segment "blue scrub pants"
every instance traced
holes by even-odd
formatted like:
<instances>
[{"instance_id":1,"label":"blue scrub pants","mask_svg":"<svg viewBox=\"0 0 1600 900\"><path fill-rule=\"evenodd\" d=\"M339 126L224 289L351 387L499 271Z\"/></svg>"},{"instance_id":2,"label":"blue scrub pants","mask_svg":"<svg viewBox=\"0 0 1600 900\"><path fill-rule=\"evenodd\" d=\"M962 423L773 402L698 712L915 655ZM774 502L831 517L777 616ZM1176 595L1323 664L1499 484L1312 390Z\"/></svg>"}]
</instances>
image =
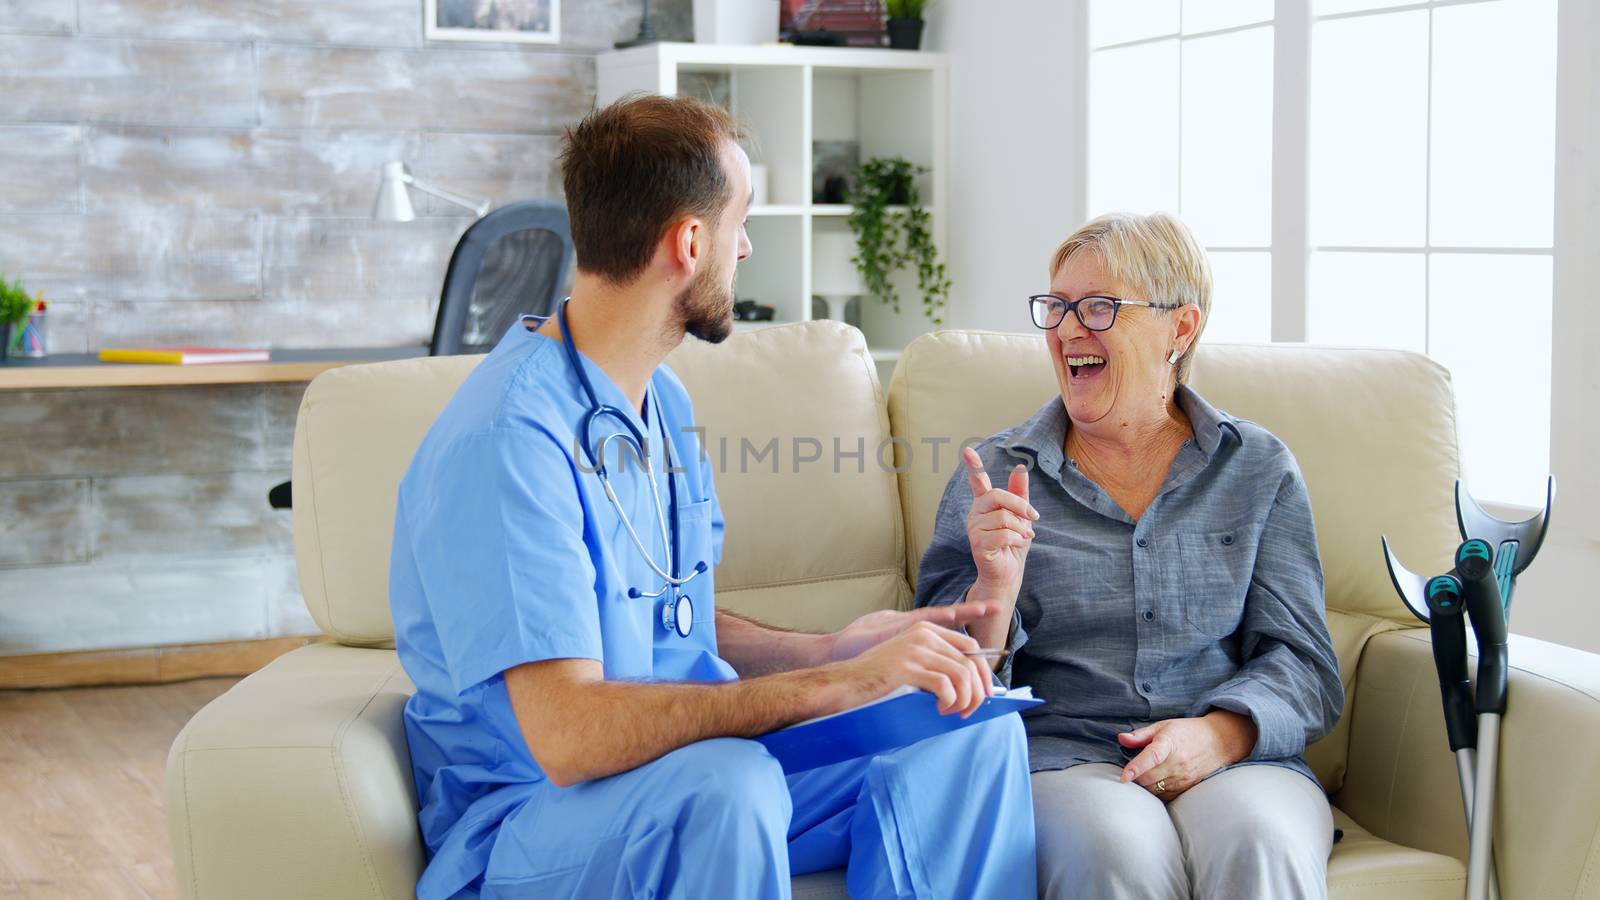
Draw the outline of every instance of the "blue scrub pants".
<instances>
[{"instance_id":1,"label":"blue scrub pants","mask_svg":"<svg viewBox=\"0 0 1600 900\"><path fill-rule=\"evenodd\" d=\"M790 900L790 876L847 866L851 898L1035 898L1034 826L1024 730L1018 716L1003 716L870 759L856 760L786 777L775 760L755 741L725 738L691 744L629 772L563 789L548 785L502 823L482 891L483 898L738 898Z\"/></svg>"}]
</instances>

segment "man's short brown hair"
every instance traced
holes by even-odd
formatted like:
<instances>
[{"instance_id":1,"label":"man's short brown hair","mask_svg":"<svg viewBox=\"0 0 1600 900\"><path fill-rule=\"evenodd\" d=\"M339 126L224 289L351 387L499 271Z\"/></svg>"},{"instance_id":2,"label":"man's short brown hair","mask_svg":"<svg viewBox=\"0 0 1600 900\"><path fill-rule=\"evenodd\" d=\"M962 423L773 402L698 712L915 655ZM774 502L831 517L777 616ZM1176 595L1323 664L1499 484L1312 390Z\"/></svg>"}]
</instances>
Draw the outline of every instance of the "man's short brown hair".
<instances>
[{"instance_id":1,"label":"man's short brown hair","mask_svg":"<svg viewBox=\"0 0 1600 900\"><path fill-rule=\"evenodd\" d=\"M726 142L739 140L742 134L729 114L720 108L692 98L635 93L593 112L565 135L561 157L565 193L578 268L618 284L630 283L647 267L667 226L684 215L696 215L714 226L731 197L723 160Z\"/></svg>"}]
</instances>

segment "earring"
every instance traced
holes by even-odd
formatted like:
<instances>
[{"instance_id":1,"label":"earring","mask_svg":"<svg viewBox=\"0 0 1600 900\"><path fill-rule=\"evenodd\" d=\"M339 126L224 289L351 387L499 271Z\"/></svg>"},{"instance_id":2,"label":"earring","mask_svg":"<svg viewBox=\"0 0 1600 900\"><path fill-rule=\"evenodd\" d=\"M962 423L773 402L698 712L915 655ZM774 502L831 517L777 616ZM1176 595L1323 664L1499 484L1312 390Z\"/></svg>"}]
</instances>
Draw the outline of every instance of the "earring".
<instances>
[{"instance_id":1,"label":"earring","mask_svg":"<svg viewBox=\"0 0 1600 900\"><path fill-rule=\"evenodd\" d=\"M1166 361L1171 365L1176 365L1182 354L1180 350L1174 348L1169 354Z\"/></svg>"}]
</instances>

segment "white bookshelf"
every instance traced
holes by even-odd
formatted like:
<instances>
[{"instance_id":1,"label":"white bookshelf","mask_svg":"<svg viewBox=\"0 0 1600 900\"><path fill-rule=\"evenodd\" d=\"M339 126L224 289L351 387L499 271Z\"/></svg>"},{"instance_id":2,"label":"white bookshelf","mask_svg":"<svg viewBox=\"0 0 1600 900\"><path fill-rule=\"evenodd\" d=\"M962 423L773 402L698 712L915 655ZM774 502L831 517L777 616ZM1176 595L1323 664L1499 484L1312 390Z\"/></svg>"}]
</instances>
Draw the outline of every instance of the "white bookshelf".
<instances>
[{"instance_id":1,"label":"white bookshelf","mask_svg":"<svg viewBox=\"0 0 1600 900\"><path fill-rule=\"evenodd\" d=\"M812 203L813 142L858 141L861 161L880 156L901 156L930 170L918 183L924 205L931 212L935 241L944 253L948 171L947 66L944 54L872 49L662 43L602 54L598 61L598 102L603 105L631 92L690 93L725 104L753 133L751 160L769 167L768 203L752 209L747 229L755 252L740 268L737 295L774 306L778 323L826 317L826 306L811 296L813 236L823 230L847 231L848 205ZM924 315L913 272L900 275L901 312L897 314L875 298L860 297L856 317L885 378L904 345L933 326Z\"/></svg>"}]
</instances>

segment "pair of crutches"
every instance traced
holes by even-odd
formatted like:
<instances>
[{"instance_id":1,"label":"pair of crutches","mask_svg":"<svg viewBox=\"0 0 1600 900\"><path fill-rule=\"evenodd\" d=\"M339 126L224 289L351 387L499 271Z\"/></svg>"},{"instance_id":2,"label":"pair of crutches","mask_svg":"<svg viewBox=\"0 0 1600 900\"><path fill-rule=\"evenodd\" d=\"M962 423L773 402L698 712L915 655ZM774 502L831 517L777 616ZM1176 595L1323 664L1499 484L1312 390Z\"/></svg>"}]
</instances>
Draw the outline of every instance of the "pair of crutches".
<instances>
[{"instance_id":1,"label":"pair of crutches","mask_svg":"<svg viewBox=\"0 0 1600 900\"><path fill-rule=\"evenodd\" d=\"M1426 579L1405 569L1391 551L1385 536L1382 543L1391 579L1404 604L1430 628L1449 744L1455 756L1469 835L1467 900L1499 900L1499 889L1492 844L1501 721L1505 713L1508 672L1507 625L1517 577L1532 562L1547 532L1556 483L1552 475L1548 480L1546 504L1540 515L1512 523L1491 516L1475 501L1459 480L1456 485L1456 512L1463 543L1457 548L1452 572ZM1465 631L1469 621L1476 638L1479 656L1475 685L1469 677Z\"/></svg>"}]
</instances>

